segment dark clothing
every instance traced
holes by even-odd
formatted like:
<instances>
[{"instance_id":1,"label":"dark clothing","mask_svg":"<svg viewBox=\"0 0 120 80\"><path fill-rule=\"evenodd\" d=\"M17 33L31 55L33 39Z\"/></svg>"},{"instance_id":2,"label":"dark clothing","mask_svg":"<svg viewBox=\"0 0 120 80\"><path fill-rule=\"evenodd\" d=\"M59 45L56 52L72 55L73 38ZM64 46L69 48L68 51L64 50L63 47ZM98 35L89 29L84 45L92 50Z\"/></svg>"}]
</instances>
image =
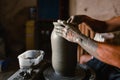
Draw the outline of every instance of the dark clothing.
<instances>
[{"instance_id":1,"label":"dark clothing","mask_svg":"<svg viewBox=\"0 0 120 80\"><path fill-rule=\"evenodd\" d=\"M94 58L88 62L87 65L93 69L95 71L96 75L96 80L120 80L120 69L107 64L100 61L95 58Z\"/></svg>"}]
</instances>

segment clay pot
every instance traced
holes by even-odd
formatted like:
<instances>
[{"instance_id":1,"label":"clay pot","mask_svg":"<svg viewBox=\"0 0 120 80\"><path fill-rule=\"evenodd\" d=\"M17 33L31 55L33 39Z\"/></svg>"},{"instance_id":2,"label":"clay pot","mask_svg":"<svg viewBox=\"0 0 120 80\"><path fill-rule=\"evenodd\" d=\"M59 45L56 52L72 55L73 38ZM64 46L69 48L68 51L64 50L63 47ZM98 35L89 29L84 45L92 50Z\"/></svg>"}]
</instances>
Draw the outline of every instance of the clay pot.
<instances>
[{"instance_id":1,"label":"clay pot","mask_svg":"<svg viewBox=\"0 0 120 80\"><path fill-rule=\"evenodd\" d=\"M56 35L55 31L54 33L54 28L51 35L51 39L52 53L52 63L53 69L54 69L56 74L63 76L74 76L75 71L77 62L77 44L70 42L66 40L60 36ZM54 26L54 27L59 26L60 26L60 24L56 22L53 22Z\"/></svg>"}]
</instances>

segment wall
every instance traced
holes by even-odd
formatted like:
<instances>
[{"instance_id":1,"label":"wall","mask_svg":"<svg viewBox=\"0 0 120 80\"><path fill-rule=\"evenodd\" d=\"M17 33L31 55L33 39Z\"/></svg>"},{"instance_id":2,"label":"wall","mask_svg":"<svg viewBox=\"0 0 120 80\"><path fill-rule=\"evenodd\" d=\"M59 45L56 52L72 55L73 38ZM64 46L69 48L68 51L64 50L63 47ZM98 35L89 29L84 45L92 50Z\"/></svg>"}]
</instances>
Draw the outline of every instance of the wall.
<instances>
[{"instance_id":1,"label":"wall","mask_svg":"<svg viewBox=\"0 0 120 80\"><path fill-rule=\"evenodd\" d=\"M22 50L25 50L25 25L27 20L29 20L29 8L35 6L36 6L37 3L36 0L11 0L13 1L9 0L0 0L0 22L4 28L5 32L4 30L4 39L6 46L5 44L6 48L6 55L9 56L13 55L13 56L17 55L16 56L24 51Z\"/></svg>"},{"instance_id":2,"label":"wall","mask_svg":"<svg viewBox=\"0 0 120 80\"><path fill-rule=\"evenodd\" d=\"M102 20L106 20L115 16L119 16L120 14L120 1L118 0L70 0L70 6L71 4L70 9L70 15L74 15L83 14L88 15L94 18Z\"/></svg>"}]
</instances>

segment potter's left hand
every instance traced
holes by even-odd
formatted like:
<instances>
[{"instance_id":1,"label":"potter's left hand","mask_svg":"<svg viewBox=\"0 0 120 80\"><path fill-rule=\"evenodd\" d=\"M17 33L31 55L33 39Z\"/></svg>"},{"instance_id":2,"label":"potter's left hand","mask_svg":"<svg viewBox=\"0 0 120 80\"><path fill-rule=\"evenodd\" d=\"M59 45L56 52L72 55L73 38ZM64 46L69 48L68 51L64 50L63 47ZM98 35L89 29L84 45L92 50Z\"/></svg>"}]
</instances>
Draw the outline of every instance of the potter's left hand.
<instances>
[{"instance_id":1,"label":"potter's left hand","mask_svg":"<svg viewBox=\"0 0 120 80\"><path fill-rule=\"evenodd\" d=\"M58 20L58 23L62 26L56 26L55 29L56 34L62 37L71 42L77 43L77 40L79 36L80 33L81 35L81 32L76 28L74 27L76 26L71 23L68 23L64 21Z\"/></svg>"}]
</instances>

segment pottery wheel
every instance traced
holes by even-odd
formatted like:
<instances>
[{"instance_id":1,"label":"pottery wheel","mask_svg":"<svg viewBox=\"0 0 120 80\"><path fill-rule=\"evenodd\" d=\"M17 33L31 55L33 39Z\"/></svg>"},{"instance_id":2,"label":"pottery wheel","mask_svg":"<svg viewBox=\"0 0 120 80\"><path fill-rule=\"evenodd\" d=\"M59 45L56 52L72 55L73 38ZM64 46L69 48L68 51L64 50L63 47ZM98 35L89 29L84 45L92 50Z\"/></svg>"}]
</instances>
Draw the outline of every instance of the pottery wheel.
<instances>
[{"instance_id":1,"label":"pottery wheel","mask_svg":"<svg viewBox=\"0 0 120 80\"><path fill-rule=\"evenodd\" d=\"M90 69L87 65L77 65L76 71L75 72L75 76L71 77L67 77L56 74L53 68L51 67L47 68L43 73L43 74L45 78L45 80L95 80L95 75L94 71Z\"/></svg>"}]
</instances>

